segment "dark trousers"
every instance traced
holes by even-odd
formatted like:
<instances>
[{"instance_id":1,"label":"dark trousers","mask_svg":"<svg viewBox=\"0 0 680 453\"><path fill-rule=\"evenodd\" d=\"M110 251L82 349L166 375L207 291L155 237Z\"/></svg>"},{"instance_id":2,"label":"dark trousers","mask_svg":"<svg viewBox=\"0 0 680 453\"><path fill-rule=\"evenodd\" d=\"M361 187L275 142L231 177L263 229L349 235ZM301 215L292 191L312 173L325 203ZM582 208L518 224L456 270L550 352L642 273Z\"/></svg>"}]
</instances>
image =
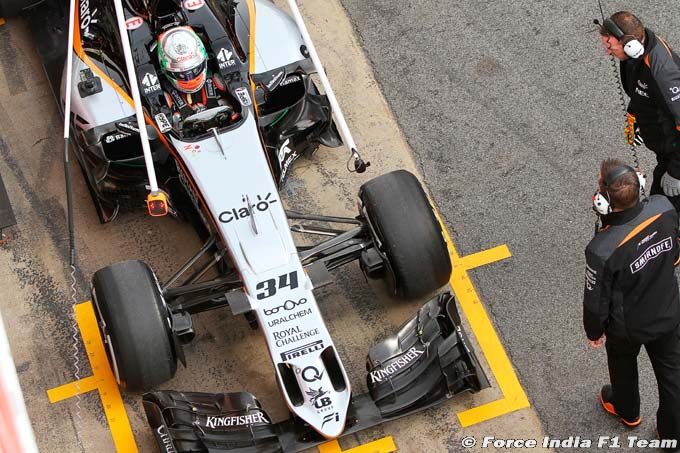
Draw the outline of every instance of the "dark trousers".
<instances>
[{"instance_id":1,"label":"dark trousers","mask_svg":"<svg viewBox=\"0 0 680 453\"><path fill-rule=\"evenodd\" d=\"M656 156L657 164L653 171L653 179L649 195L653 195L658 194L665 195L661 186L661 180L663 176L667 171L670 159L670 152L669 148L671 145L667 143L652 143L646 144L647 147L654 152ZM671 202L677 211L680 213L680 196L668 197Z\"/></svg>"},{"instance_id":2,"label":"dark trousers","mask_svg":"<svg viewBox=\"0 0 680 453\"><path fill-rule=\"evenodd\" d=\"M657 380L659 397L659 405L657 413L657 428L661 439L677 439L680 443L680 326L672 332L644 345L650 359ZM608 337L606 341L606 346L610 379L613 390L613 400L614 408L620 416L629 419L633 419L640 415L640 400L638 384L638 374L637 357L642 345L632 343L626 340L616 339Z\"/></svg>"}]
</instances>

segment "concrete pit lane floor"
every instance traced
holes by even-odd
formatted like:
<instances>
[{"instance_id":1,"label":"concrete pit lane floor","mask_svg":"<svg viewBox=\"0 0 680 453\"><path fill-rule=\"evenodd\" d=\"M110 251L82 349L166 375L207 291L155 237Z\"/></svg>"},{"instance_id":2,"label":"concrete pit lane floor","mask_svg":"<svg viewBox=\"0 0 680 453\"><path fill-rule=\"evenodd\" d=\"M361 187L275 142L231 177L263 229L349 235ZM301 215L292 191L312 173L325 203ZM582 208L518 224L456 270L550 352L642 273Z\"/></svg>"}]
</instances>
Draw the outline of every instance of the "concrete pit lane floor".
<instances>
[{"instance_id":1,"label":"concrete pit lane floor","mask_svg":"<svg viewBox=\"0 0 680 453\"><path fill-rule=\"evenodd\" d=\"M82 395L79 410L74 397L51 405L45 391L74 381L74 350L69 284L62 157L61 120L24 21L12 19L0 27L0 170L13 203L19 225L9 232L11 240L0 248L0 276L2 284L0 303L32 424L42 452L60 452L83 451L115 452L111 426L105 415L98 391ZM372 165L364 175L351 174L345 169L348 156L344 149L320 149L311 159L298 162L281 196L287 208L333 215L356 215L356 193L362 182L390 170L405 168L420 174L424 167L442 216L465 256L509 242L513 254L513 242L525 235L521 229L498 226L495 236L481 236L476 214L493 210L489 205L468 206L460 194L440 183L453 173L468 178L467 187L497 187L505 177L498 171L504 164L492 169L492 182L450 167L445 155L412 154L406 138L454 130L432 119L403 134L390 110L398 111L397 93L390 93L391 106L386 103L353 27L364 35L368 14L352 2L345 2L357 19L353 25L337 0L299 2L337 95L363 155ZM484 318L483 306L505 305L510 297L502 287L512 288L513 268L522 266L515 257L470 273L475 279L474 287L464 270L493 260L477 254L469 260L458 260L458 288L475 309L465 325L493 387L475 395L462 395L434 409L352 435L322 449L326 452L346 450L390 435L400 452L460 452L464 436L507 438L542 438L545 430L531 407L505 413L525 405L523 382L534 380L532 367L519 369L519 384L491 325L478 322ZM160 388L212 392L249 391L256 395L275 421L288 416L279 394L263 340L244 320L223 309L194 316L196 339L185 349L189 368L180 368L175 378ZM78 261L78 301L87 300L89 277L99 268L124 259L142 259L151 265L163 280L201 245L190 227L170 218L152 219L142 212L122 215L111 224L100 225L80 171L74 163L74 200ZM388 299L379 285L366 283L356 263L332 272L337 283L317 291L318 301L356 390L365 391L365 356L370 346L393 332L420 307L420 302L404 303ZM123 393L124 405L138 451L158 451L141 407L141 395ZM413 69L413 90L422 85L422 95L431 103L431 75ZM81 378L93 375L82 342L77 347ZM457 414L479 406L485 408L468 419L464 428ZM461 111L457 129L463 138L471 123ZM501 383L515 382L512 395L503 395ZM405 97L403 108L417 107L419 100ZM476 336L489 347L483 352ZM376 74L385 74L382 60ZM578 258L570 263L580 270ZM529 399L537 397L528 390Z\"/></svg>"},{"instance_id":2,"label":"concrete pit lane floor","mask_svg":"<svg viewBox=\"0 0 680 453\"><path fill-rule=\"evenodd\" d=\"M631 153L623 138L624 117L610 60L602 45L592 19L601 17L597 1L539 2L530 0L457 2L451 1L341 0L349 15L384 94L401 127L460 251L469 254L484 245L506 242L514 257L497 265L480 268L472 277L547 434L556 438L597 439L601 436L654 439L658 394L652 370L645 352L640 354L640 378L643 424L631 432L601 410L595 396L608 377L604 350L589 350L582 325L582 302L585 263L582 251L592 236L595 219L590 198L597 188L598 162L610 156L633 162ZM626 8L639 16L643 23L664 38L676 52L680 47L677 2L669 1L602 1L606 16ZM637 151L650 188L654 157L644 146ZM627 442L620 445L623 451L643 451L638 445L630 449Z\"/></svg>"}]
</instances>

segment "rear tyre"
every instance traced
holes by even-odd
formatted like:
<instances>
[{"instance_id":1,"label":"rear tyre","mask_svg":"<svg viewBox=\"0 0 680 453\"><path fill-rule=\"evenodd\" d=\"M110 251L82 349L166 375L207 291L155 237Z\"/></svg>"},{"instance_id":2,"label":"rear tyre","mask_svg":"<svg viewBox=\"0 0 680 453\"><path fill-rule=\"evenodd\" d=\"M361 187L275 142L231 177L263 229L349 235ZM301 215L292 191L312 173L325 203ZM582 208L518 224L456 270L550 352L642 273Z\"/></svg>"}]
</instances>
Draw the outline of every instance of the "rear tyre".
<instances>
[{"instance_id":1,"label":"rear tyre","mask_svg":"<svg viewBox=\"0 0 680 453\"><path fill-rule=\"evenodd\" d=\"M382 257L386 268L385 277L387 284L393 295L408 300L421 298L432 293L447 284L450 278L452 267L446 242L439 222L421 184L414 175L404 170L397 170L370 180L361 187L359 195L363 205L363 212L369 223L376 248Z\"/></svg>"},{"instance_id":2,"label":"rear tyre","mask_svg":"<svg viewBox=\"0 0 680 453\"><path fill-rule=\"evenodd\" d=\"M109 358L118 382L123 389L134 391L147 390L172 378L176 372L177 360L173 345L169 313L164 301L156 278L149 266L140 261L125 261L101 269L93 275L93 300L96 306L103 335L107 345Z\"/></svg>"}]
</instances>

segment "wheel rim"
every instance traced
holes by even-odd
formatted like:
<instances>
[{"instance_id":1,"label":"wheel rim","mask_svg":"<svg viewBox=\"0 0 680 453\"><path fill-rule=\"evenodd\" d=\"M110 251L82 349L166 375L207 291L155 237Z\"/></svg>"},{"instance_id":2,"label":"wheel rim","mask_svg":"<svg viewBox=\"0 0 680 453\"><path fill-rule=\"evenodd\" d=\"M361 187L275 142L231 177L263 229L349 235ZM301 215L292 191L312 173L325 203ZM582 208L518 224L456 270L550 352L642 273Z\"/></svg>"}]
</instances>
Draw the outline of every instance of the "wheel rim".
<instances>
[{"instance_id":1,"label":"wheel rim","mask_svg":"<svg viewBox=\"0 0 680 453\"><path fill-rule=\"evenodd\" d=\"M111 338L107 331L107 326L98 304L95 290L93 287L92 293L92 297L97 314L99 330L106 345L106 349L109 362L112 368L117 384L121 385L120 375L115 352Z\"/></svg>"},{"instance_id":2,"label":"wheel rim","mask_svg":"<svg viewBox=\"0 0 680 453\"><path fill-rule=\"evenodd\" d=\"M374 225L372 222L366 205L362 203L361 211L369 227L370 234L378 253L383 260L388 278L388 287L391 283L393 295L397 295L399 291L397 278L388 254L385 248L385 243L380 230L379 225Z\"/></svg>"},{"instance_id":3,"label":"wheel rim","mask_svg":"<svg viewBox=\"0 0 680 453\"><path fill-rule=\"evenodd\" d=\"M111 338L107 333L106 338L107 347L109 354L109 360L112 366L113 372L117 383L120 385L121 383L115 352L112 343Z\"/></svg>"}]
</instances>

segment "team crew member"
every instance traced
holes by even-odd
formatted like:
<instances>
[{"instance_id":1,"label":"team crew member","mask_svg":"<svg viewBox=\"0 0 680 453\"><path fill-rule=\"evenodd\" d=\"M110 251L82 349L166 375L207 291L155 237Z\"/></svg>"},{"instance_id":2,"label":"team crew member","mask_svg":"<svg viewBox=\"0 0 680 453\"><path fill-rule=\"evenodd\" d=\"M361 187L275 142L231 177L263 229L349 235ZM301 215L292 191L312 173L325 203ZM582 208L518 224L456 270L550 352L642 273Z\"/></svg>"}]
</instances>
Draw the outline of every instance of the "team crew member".
<instances>
[{"instance_id":1,"label":"team crew member","mask_svg":"<svg viewBox=\"0 0 680 453\"><path fill-rule=\"evenodd\" d=\"M622 11L614 14L600 26L600 35L608 53L620 60L620 72L625 92L631 98L628 107L628 123L625 129L626 138L630 144L640 143L639 138L643 140L646 146L656 154L657 165L654 170L651 194L667 194L676 209L680 211L680 59L663 39L650 30L644 27L638 18L628 11Z\"/></svg>"},{"instance_id":2,"label":"team crew member","mask_svg":"<svg viewBox=\"0 0 680 453\"><path fill-rule=\"evenodd\" d=\"M640 178L633 169L614 159L602 161L600 170L599 191L594 198L595 208L602 216L602 226L585 250L586 265L583 320L589 342L592 347L601 347L605 340L611 385L602 386L599 397L604 410L620 418L626 426L633 427L641 424L637 360L642 344L648 352L657 380L660 400L657 415L657 428L661 439L680 439L680 295L674 269L678 261L678 214L665 196L656 194L640 202Z\"/></svg>"}]
</instances>

